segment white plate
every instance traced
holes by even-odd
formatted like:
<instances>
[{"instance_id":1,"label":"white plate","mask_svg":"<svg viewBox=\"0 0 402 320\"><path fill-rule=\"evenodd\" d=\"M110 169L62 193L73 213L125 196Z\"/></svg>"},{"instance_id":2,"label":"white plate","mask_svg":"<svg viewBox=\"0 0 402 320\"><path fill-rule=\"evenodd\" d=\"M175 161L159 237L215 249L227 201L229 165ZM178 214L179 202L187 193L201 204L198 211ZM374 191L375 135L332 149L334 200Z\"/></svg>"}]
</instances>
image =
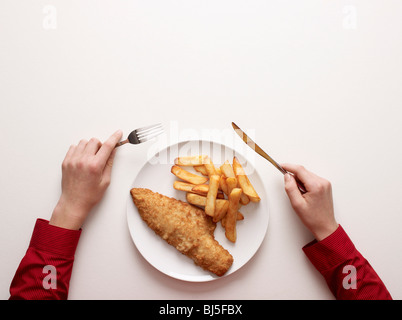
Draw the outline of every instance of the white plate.
<instances>
[{"instance_id":1,"label":"white plate","mask_svg":"<svg viewBox=\"0 0 402 320\"><path fill-rule=\"evenodd\" d=\"M218 223L215 232L215 238L221 245L231 253L234 259L233 265L224 276L231 274L246 264L253 256L260 246L266 234L269 217L267 195L260 177L250 162L246 160L243 156L231 148L215 142L200 141L179 142L159 152L144 165L133 182L132 187L146 188L164 195L185 201L185 192L173 189L173 182L178 179L170 172L174 159L178 156L205 154L210 156L215 165L220 165L226 160L232 161L234 154L239 159L261 199L259 203L250 203L240 209L246 219L237 223L237 242L233 243L226 239L223 227ZM154 233L141 218L130 194L127 203L127 218L130 234L137 248L146 260L154 267L163 273L177 279L195 282L204 282L218 279L219 277L195 265L191 259L182 254Z\"/></svg>"}]
</instances>

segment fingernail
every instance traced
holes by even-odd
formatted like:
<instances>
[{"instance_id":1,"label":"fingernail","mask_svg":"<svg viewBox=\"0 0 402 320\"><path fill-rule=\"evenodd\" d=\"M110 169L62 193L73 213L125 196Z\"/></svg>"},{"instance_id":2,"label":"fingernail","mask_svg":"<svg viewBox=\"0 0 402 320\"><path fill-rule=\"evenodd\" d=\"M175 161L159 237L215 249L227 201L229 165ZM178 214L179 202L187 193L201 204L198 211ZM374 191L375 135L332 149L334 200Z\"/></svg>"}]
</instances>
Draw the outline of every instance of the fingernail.
<instances>
[{"instance_id":1,"label":"fingernail","mask_svg":"<svg viewBox=\"0 0 402 320\"><path fill-rule=\"evenodd\" d=\"M291 180L291 177L289 173L286 173L285 176L285 181L288 182Z\"/></svg>"}]
</instances>

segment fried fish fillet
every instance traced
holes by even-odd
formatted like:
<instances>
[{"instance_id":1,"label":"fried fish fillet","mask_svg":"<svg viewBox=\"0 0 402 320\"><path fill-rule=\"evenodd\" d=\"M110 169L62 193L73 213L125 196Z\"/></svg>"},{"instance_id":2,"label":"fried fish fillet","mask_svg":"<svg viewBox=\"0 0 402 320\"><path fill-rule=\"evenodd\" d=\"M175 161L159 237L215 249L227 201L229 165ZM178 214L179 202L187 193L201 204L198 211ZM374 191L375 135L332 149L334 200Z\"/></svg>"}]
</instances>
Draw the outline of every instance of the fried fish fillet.
<instances>
[{"instance_id":1,"label":"fried fish fillet","mask_svg":"<svg viewBox=\"0 0 402 320\"><path fill-rule=\"evenodd\" d=\"M138 188L134 188L130 190L134 202L142 218L152 230L180 252L193 260L195 264L219 276L224 275L233 263L233 256L214 239L214 232L216 225L211 218L206 215L204 211L185 202L156 193L148 189Z\"/></svg>"}]
</instances>

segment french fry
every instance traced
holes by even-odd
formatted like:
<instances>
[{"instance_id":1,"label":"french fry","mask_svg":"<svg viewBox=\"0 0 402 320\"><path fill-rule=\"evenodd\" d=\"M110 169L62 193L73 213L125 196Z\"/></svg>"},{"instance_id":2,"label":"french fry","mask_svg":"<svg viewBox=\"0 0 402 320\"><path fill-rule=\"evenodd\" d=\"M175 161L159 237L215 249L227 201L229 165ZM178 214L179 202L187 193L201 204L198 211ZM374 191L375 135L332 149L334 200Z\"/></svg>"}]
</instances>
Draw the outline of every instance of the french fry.
<instances>
[{"instance_id":1,"label":"french fry","mask_svg":"<svg viewBox=\"0 0 402 320\"><path fill-rule=\"evenodd\" d=\"M211 177L213 175L217 175L217 172L215 167L212 161L209 157L206 157L205 160L204 166L206 170L209 177Z\"/></svg>"},{"instance_id":2,"label":"french fry","mask_svg":"<svg viewBox=\"0 0 402 320\"><path fill-rule=\"evenodd\" d=\"M243 168L237 158L237 157L234 156L233 159L233 169L234 173L236 176L239 175L246 175L246 174Z\"/></svg>"},{"instance_id":3,"label":"french fry","mask_svg":"<svg viewBox=\"0 0 402 320\"><path fill-rule=\"evenodd\" d=\"M242 205L246 205L250 202L250 198L244 193L241 194L240 203ZM242 187L240 186L238 180L237 183L237 187L240 188Z\"/></svg>"},{"instance_id":4,"label":"french fry","mask_svg":"<svg viewBox=\"0 0 402 320\"><path fill-rule=\"evenodd\" d=\"M181 181L174 181L173 186L174 189L182 191L191 192L192 190L196 185L189 183Z\"/></svg>"},{"instance_id":5,"label":"french fry","mask_svg":"<svg viewBox=\"0 0 402 320\"><path fill-rule=\"evenodd\" d=\"M237 221L239 221L244 220L244 216L239 210L237 213ZM221 224L223 228L225 228L226 216L226 215L220 220L221 222Z\"/></svg>"},{"instance_id":6,"label":"french fry","mask_svg":"<svg viewBox=\"0 0 402 320\"><path fill-rule=\"evenodd\" d=\"M205 207L206 203L206 197L204 196L198 195L193 193L189 193L189 191L186 195L186 199L189 203L194 205L199 206Z\"/></svg>"},{"instance_id":7,"label":"french fry","mask_svg":"<svg viewBox=\"0 0 402 320\"><path fill-rule=\"evenodd\" d=\"M204 162L207 157L207 156L200 155L198 156L184 156L176 158L174 162L176 165L183 166L194 166L203 165Z\"/></svg>"},{"instance_id":8,"label":"french fry","mask_svg":"<svg viewBox=\"0 0 402 320\"><path fill-rule=\"evenodd\" d=\"M176 165L174 165L173 167L172 165L171 171L175 176L189 183L196 184L194 185L202 184L208 181L208 179L207 177L203 177L189 172L183 169Z\"/></svg>"},{"instance_id":9,"label":"french fry","mask_svg":"<svg viewBox=\"0 0 402 320\"><path fill-rule=\"evenodd\" d=\"M188 192L186 195L186 199L189 203L197 206L204 207L206 206L207 198L204 196ZM225 206L228 205L228 200L224 199L217 199L215 205L215 210L219 212L224 210L226 214Z\"/></svg>"},{"instance_id":10,"label":"french fry","mask_svg":"<svg viewBox=\"0 0 402 320\"><path fill-rule=\"evenodd\" d=\"M198 166L194 166L194 168L196 171L201 173L202 175L207 176L208 176L208 172L206 170L204 165L196 165Z\"/></svg>"},{"instance_id":11,"label":"french fry","mask_svg":"<svg viewBox=\"0 0 402 320\"><path fill-rule=\"evenodd\" d=\"M240 200L240 203L243 205L248 205L246 204L250 203L250 199L246 194L242 193Z\"/></svg>"},{"instance_id":12,"label":"french fry","mask_svg":"<svg viewBox=\"0 0 402 320\"><path fill-rule=\"evenodd\" d=\"M237 221L239 221L244 220L244 216L239 210L237 213Z\"/></svg>"},{"instance_id":13,"label":"french fry","mask_svg":"<svg viewBox=\"0 0 402 320\"><path fill-rule=\"evenodd\" d=\"M225 228L226 220L226 215L220 220L221 222L221 224L223 228Z\"/></svg>"},{"instance_id":14,"label":"french fry","mask_svg":"<svg viewBox=\"0 0 402 320\"><path fill-rule=\"evenodd\" d=\"M237 215L240 198L242 191L242 189L238 188L234 188L230 194L229 197L229 205L227 213L225 217L225 223L224 221L225 229L225 235L228 240L232 242L236 242L237 236L236 227Z\"/></svg>"},{"instance_id":15,"label":"french fry","mask_svg":"<svg viewBox=\"0 0 402 320\"><path fill-rule=\"evenodd\" d=\"M216 222L220 221L222 218L226 216L229 205L229 201L228 200L220 201L217 200L216 203L215 213L214 214L213 221Z\"/></svg>"},{"instance_id":16,"label":"french fry","mask_svg":"<svg viewBox=\"0 0 402 320\"><path fill-rule=\"evenodd\" d=\"M213 217L215 213L215 204L219 186L220 175L211 175L210 178L209 187L207 195L207 200L206 204L205 209L206 214Z\"/></svg>"},{"instance_id":17,"label":"french fry","mask_svg":"<svg viewBox=\"0 0 402 320\"><path fill-rule=\"evenodd\" d=\"M234 157L233 160L233 169L239 184L244 194L245 194L249 197L252 202L258 202L261 200L248 178L243 168L236 157Z\"/></svg>"},{"instance_id":18,"label":"french fry","mask_svg":"<svg viewBox=\"0 0 402 320\"><path fill-rule=\"evenodd\" d=\"M196 185L192 188L191 192L192 191L196 193L203 194L206 196L208 192L209 188L209 185L207 184L199 184L201 185Z\"/></svg>"},{"instance_id":19,"label":"french fry","mask_svg":"<svg viewBox=\"0 0 402 320\"><path fill-rule=\"evenodd\" d=\"M230 194L228 192L227 182L226 184L226 179L222 174L220 181L220 188L226 195Z\"/></svg>"},{"instance_id":20,"label":"french fry","mask_svg":"<svg viewBox=\"0 0 402 320\"><path fill-rule=\"evenodd\" d=\"M234 173L233 169L228 160L226 160L224 164L220 167L222 174L227 178L235 177L235 173Z\"/></svg>"},{"instance_id":21,"label":"french fry","mask_svg":"<svg viewBox=\"0 0 402 320\"><path fill-rule=\"evenodd\" d=\"M230 177L226 179L227 189L227 194L230 194L233 189L237 187L237 179L234 177Z\"/></svg>"},{"instance_id":22,"label":"french fry","mask_svg":"<svg viewBox=\"0 0 402 320\"><path fill-rule=\"evenodd\" d=\"M228 200L224 199L217 199L216 202L216 207L215 209L217 213L218 211L218 215L222 215L225 216L228 208L228 204L229 204Z\"/></svg>"},{"instance_id":23,"label":"french fry","mask_svg":"<svg viewBox=\"0 0 402 320\"><path fill-rule=\"evenodd\" d=\"M249 197L250 201L255 202L259 202L261 199L253 187L249 180L247 176L238 176L239 185L240 185L244 193Z\"/></svg>"},{"instance_id":24,"label":"french fry","mask_svg":"<svg viewBox=\"0 0 402 320\"><path fill-rule=\"evenodd\" d=\"M198 193L196 194L204 195L206 196L209 190L209 185L207 184L202 184L198 185L193 185L193 187L191 190L187 190L185 191L191 192ZM222 192L218 190L217 197L219 199L223 199L224 197L223 193Z\"/></svg>"}]
</instances>

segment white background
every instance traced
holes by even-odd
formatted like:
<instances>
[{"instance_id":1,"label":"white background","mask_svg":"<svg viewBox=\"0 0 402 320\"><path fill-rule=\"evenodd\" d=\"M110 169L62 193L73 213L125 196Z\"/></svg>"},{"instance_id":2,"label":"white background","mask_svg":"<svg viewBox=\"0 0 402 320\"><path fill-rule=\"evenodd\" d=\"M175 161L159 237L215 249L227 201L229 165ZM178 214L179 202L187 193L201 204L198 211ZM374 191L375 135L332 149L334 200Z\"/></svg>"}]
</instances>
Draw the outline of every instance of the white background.
<instances>
[{"instance_id":1,"label":"white background","mask_svg":"<svg viewBox=\"0 0 402 320\"><path fill-rule=\"evenodd\" d=\"M1 0L0 5L0 200L0 255L1 259L0 298L7 299L11 280L28 246L35 221L38 217L49 219L60 194L61 163L69 146L94 136L104 140L118 128L126 135L134 128L162 121L170 138L226 132L234 120L240 127L253 131L258 143L279 162L299 163L332 181L336 216L359 250L370 261L395 299L402 299L402 250L402 196L401 108L402 104L402 4L401 0L282 1L109 1ZM70 285L69 299L334 299L323 279L300 249L313 238L292 210L283 187L283 175L262 159L257 159L256 166L265 183L270 203L270 222L265 240L254 258L243 268L226 278L206 283L190 283L170 278L150 266L133 245L126 223L126 201L130 186L140 168L146 161L152 143L136 146L126 145L117 152L111 184L103 200L94 210L83 228ZM56 26L50 24L46 4L56 10Z\"/></svg>"}]
</instances>

